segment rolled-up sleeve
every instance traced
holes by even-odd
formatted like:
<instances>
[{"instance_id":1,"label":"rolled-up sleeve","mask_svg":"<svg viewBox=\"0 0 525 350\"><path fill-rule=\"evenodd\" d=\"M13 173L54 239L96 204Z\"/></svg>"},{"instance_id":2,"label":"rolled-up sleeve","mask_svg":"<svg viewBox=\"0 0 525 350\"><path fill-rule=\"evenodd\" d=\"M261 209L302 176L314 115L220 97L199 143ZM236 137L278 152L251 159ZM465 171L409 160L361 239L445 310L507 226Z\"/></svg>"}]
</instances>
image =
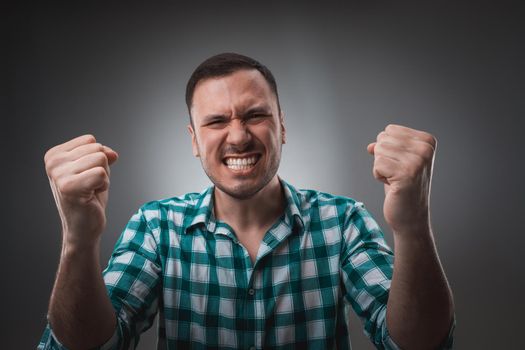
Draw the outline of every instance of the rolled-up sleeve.
<instances>
[{"instance_id":1,"label":"rolled-up sleeve","mask_svg":"<svg viewBox=\"0 0 525 350\"><path fill-rule=\"evenodd\" d=\"M134 349L140 338L140 334L150 328L157 313L161 274L161 269L157 251L157 246L154 230L145 217L142 207L129 221L116 244L107 267L103 272L104 281L112 304L115 310L117 321L117 326L113 335L106 343L97 348L101 350L126 349ZM49 321L38 346L39 350L66 349L55 336Z\"/></svg>"},{"instance_id":2,"label":"rolled-up sleeve","mask_svg":"<svg viewBox=\"0 0 525 350\"><path fill-rule=\"evenodd\" d=\"M394 254L384 239L384 235L377 223L360 202L356 202L354 206L349 206L344 229L344 243L341 258L341 277L343 282L345 300L350 303L353 309L363 322L364 326L364 332L378 349L401 349L391 337L388 331L386 321L386 312L394 265ZM453 334L455 327L455 319L450 328L448 336L438 349L451 349L453 344Z\"/></svg>"},{"instance_id":3,"label":"rolled-up sleeve","mask_svg":"<svg viewBox=\"0 0 525 350\"><path fill-rule=\"evenodd\" d=\"M345 242L341 256L341 277L343 282L345 300L350 303L353 309L363 322L364 326L364 331L377 348L384 349L394 349L398 348L390 338L386 326L386 310L393 270L394 255L385 240L382 232L376 222L360 202L356 202L353 206L348 207L343 233Z\"/></svg>"},{"instance_id":4,"label":"rolled-up sleeve","mask_svg":"<svg viewBox=\"0 0 525 350\"><path fill-rule=\"evenodd\" d=\"M48 322L45 329L41 339L37 347L38 350L68 350L68 348L61 344L54 334L52 328ZM113 350L120 349L119 344L119 340L121 337L121 326L122 325L118 324L112 337L104 344L98 347L93 350Z\"/></svg>"}]
</instances>

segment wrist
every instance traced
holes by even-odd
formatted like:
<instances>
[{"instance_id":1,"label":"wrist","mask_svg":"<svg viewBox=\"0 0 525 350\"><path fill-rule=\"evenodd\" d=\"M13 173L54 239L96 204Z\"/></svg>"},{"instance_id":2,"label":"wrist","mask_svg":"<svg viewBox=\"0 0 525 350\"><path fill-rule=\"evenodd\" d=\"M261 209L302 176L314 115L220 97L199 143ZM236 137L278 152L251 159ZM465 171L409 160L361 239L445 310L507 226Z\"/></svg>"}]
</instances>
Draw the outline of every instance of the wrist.
<instances>
[{"instance_id":1,"label":"wrist","mask_svg":"<svg viewBox=\"0 0 525 350\"><path fill-rule=\"evenodd\" d=\"M389 225L395 237L396 236L406 236L410 237L419 236L427 236L431 234L430 213L428 209L422 209L418 211L414 210L410 211L412 215L400 219L393 222L389 222Z\"/></svg>"},{"instance_id":2,"label":"wrist","mask_svg":"<svg viewBox=\"0 0 525 350\"><path fill-rule=\"evenodd\" d=\"M394 245L396 254L411 255L415 256L422 252L435 252L435 243L432 231L429 225L424 225L420 226L413 226L406 229L406 231L393 231Z\"/></svg>"},{"instance_id":3,"label":"wrist","mask_svg":"<svg viewBox=\"0 0 525 350\"><path fill-rule=\"evenodd\" d=\"M401 227L397 227L392 230L394 237L409 237L412 239L415 237L424 237L431 236L431 230L429 221L424 223L415 223L410 225L406 225Z\"/></svg>"},{"instance_id":4,"label":"wrist","mask_svg":"<svg viewBox=\"0 0 525 350\"><path fill-rule=\"evenodd\" d=\"M100 235L96 236L91 235L83 239L79 239L80 235L75 234L65 233L63 237L62 249L62 253L70 257L81 255L98 254L100 250Z\"/></svg>"}]
</instances>

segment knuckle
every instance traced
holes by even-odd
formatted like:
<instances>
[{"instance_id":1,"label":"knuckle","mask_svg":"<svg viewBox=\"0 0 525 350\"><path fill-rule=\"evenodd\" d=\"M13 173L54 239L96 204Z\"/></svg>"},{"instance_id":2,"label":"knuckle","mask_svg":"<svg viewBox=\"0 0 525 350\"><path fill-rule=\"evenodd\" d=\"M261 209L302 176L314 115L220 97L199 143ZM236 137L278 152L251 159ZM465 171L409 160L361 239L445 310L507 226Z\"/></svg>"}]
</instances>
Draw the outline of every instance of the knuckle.
<instances>
[{"instance_id":1,"label":"knuckle","mask_svg":"<svg viewBox=\"0 0 525 350\"><path fill-rule=\"evenodd\" d=\"M56 168L57 168L59 164L57 159L55 157L51 157L47 159L45 163L45 168L46 172L49 176L54 177L56 174Z\"/></svg>"},{"instance_id":2,"label":"knuckle","mask_svg":"<svg viewBox=\"0 0 525 350\"><path fill-rule=\"evenodd\" d=\"M436 137L431 134L427 132L423 132L423 140L428 143L434 147L437 145L437 141Z\"/></svg>"},{"instance_id":3,"label":"knuckle","mask_svg":"<svg viewBox=\"0 0 525 350\"><path fill-rule=\"evenodd\" d=\"M75 188L75 183L71 177L62 177L57 180L56 183L57 188L61 193L68 194L73 192Z\"/></svg>"},{"instance_id":4,"label":"knuckle","mask_svg":"<svg viewBox=\"0 0 525 350\"><path fill-rule=\"evenodd\" d=\"M432 159L434 153L434 149L430 144L426 143L420 143L414 148L414 152L418 157L419 155L418 159L421 159L425 161Z\"/></svg>"},{"instance_id":5,"label":"knuckle","mask_svg":"<svg viewBox=\"0 0 525 350\"><path fill-rule=\"evenodd\" d=\"M59 176L58 177L57 169L53 167L54 168L46 168L46 172L49 177L54 180L56 180Z\"/></svg>"},{"instance_id":6,"label":"knuckle","mask_svg":"<svg viewBox=\"0 0 525 350\"><path fill-rule=\"evenodd\" d=\"M95 143L96 141L96 139L94 135L90 134L86 134L84 135L86 143Z\"/></svg>"},{"instance_id":7,"label":"knuckle","mask_svg":"<svg viewBox=\"0 0 525 350\"><path fill-rule=\"evenodd\" d=\"M106 178L107 176L106 170L102 167L98 166L93 169L94 175L100 178Z\"/></svg>"},{"instance_id":8,"label":"knuckle","mask_svg":"<svg viewBox=\"0 0 525 350\"><path fill-rule=\"evenodd\" d=\"M431 144L435 149L437 146L437 144L438 142L436 137L432 135L429 135L429 143L431 143Z\"/></svg>"},{"instance_id":9,"label":"knuckle","mask_svg":"<svg viewBox=\"0 0 525 350\"><path fill-rule=\"evenodd\" d=\"M51 162L49 160L45 160L45 165L44 163L46 173L49 175L51 175L53 168L51 165Z\"/></svg>"},{"instance_id":10,"label":"knuckle","mask_svg":"<svg viewBox=\"0 0 525 350\"><path fill-rule=\"evenodd\" d=\"M49 158L48 159L46 163L46 169L53 170L51 169L57 168L64 164L68 162L67 158L65 157L64 153L56 153L58 154L54 154Z\"/></svg>"},{"instance_id":11,"label":"knuckle","mask_svg":"<svg viewBox=\"0 0 525 350\"><path fill-rule=\"evenodd\" d=\"M104 155L102 152L98 151L97 151L92 154L92 158L93 157L98 161L103 159Z\"/></svg>"},{"instance_id":12,"label":"knuckle","mask_svg":"<svg viewBox=\"0 0 525 350\"><path fill-rule=\"evenodd\" d=\"M46 151L43 158L45 163L47 164L48 161L52 155L52 149L50 149Z\"/></svg>"},{"instance_id":13,"label":"knuckle","mask_svg":"<svg viewBox=\"0 0 525 350\"><path fill-rule=\"evenodd\" d=\"M379 141L376 146L376 150L379 154L380 155L388 150L392 148L392 145L387 142L383 141Z\"/></svg>"},{"instance_id":14,"label":"knuckle","mask_svg":"<svg viewBox=\"0 0 525 350\"><path fill-rule=\"evenodd\" d=\"M44 161L46 164L53 161L53 160L59 156L60 152L58 148L57 149L58 145L47 150L44 155Z\"/></svg>"},{"instance_id":15,"label":"knuckle","mask_svg":"<svg viewBox=\"0 0 525 350\"><path fill-rule=\"evenodd\" d=\"M393 124L389 124L385 127L385 131L392 131L395 127L395 125Z\"/></svg>"},{"instance_id":16,"label":"knuckle","mask_svg":"<svg viewBox=\"0 0 525 350\"><path fill-rule=\"evenodd\" d=\"M378 166L383 162L384 158L381 154L377 154L374 159L374 167L377 167Z\"/></svg>"},{"instance_id":17,"label":"knuckle","mask_svg":"<svg viewBox=\"0 0 525 350\"><path fill-rule=\"evenodd\" d=\"M108 162L106 155L102 152L100 151L95 153L94 152L94 157L97 164L101 164L106 165Z\"/></svg>"},{"instance_id":18,"label":"knuckle","mask_svg":"<svg viewBox=\"0 0 525 350\"><path fill-rule=\"evenodd\" d=\"M434 154L434 151L432 147L430 146L425 146L422 151L422 154L423 158L427 159L427 160L432 158Z\"/></svg>"}]
</instances>

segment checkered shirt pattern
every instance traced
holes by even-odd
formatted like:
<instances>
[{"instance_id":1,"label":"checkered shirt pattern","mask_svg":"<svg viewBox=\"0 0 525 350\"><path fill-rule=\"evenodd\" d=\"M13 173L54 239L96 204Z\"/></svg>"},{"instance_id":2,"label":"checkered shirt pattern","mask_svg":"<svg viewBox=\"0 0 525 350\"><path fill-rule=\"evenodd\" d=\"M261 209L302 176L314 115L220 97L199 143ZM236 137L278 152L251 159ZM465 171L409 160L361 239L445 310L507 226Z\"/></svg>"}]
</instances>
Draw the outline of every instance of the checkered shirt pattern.
<instances>
[{"instance_id":1,"label":"checkered shirt pattern","mask_svg":"<svg viewBox=\"0 0 525 350\"><path fill-rule=\"evenodd\" d=\"M388 334L385 316L393 268L393 254L377 224L361 203L348 198L310 190L298 190L281 180L287 203L285 213L265 234L254 264L231 227L213 217L213 185L203 192L147 203L132 217L117 243L108 265L103 274L110 298L117 314L118 324L114 336L99 349L134 349L139 341L140 334L150 328L158 312L158 349L293 349L351 349L348 316L352 308L363 321L364 331L378 349L399 349ZM65 349L56 339L48 323L38 349Z\"/></svg>"}]
</instances>

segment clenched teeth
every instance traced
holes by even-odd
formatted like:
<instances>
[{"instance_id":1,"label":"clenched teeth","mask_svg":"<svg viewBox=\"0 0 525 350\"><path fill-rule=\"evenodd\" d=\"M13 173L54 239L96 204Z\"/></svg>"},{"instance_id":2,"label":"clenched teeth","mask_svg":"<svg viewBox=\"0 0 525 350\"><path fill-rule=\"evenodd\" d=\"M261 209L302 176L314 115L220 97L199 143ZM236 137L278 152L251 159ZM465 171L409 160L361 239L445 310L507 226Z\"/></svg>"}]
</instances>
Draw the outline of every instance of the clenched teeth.
<instances>
[{"instance_id":1,"label":"clenched teeth","mask_svg":"<svg viewBox=\"0 0 525 350\"><path fill-rule=\"evenodd\" d=\"M238 170L243 170L247 169L251 167L255 164L257 160L257 156L252 156L254 157L240 158L227 158L225 161L226 165L231 169Z\"/></svg>"}]
</instances>

